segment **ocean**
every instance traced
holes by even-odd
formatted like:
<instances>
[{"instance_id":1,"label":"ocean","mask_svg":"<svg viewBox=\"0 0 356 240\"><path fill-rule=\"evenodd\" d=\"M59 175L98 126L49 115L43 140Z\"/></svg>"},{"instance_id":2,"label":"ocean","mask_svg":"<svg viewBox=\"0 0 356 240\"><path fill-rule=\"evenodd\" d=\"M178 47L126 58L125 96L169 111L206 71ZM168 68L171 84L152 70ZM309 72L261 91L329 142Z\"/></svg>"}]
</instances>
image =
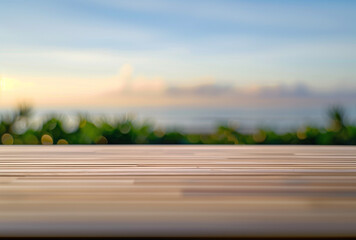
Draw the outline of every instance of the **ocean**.
<instances>
[{"instance_id":1,"label":"ocean","mask_svg":"<svg viewBox=\"0 0 356 240\"><path fill-rule=\"evenodd\" d=\"M94 121L98 121L103 118L111 123L118 119L129 118L138 123L148 122L158 128L162 128L166 130L177 130L182 132L203 133L214 132L219 125L227 125L238 129L243 132L252 132L259 128L270 129L279 132L293 131L303 126L309 125L320 127L325 127L328 123L328 111L331 107L317 108L313 107L267 108L216 108L176 107L135 107L129 108L118 107L116 108L37 108L33 110L33 118L37 121L43 119L47 116L53 115L60 116L70 124L75 124L79 114L87 116ZM348 123L356 125L356 105L344 107L346 119ZM0 114L5 112L9 113L9 110L1 110Z\"/></svg>"}]
</instances>

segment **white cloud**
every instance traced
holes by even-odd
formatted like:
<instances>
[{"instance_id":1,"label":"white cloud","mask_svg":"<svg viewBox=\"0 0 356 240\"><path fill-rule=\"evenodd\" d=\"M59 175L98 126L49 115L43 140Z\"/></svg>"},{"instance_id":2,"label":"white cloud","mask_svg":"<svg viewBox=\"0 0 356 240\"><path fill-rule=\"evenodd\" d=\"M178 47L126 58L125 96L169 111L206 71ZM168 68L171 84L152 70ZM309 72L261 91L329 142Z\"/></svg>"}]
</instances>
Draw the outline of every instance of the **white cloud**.
<instances>
[{"instance_id":1,"label":"white cloud","mask_svg":"<svg viewBox=\"0 0 356 240\"><path fill-rule=\"evenodd\" d=\"M166 88L166 84L162 77L158 77L154 76L152 77L142 76L135 76L133 67L129 64L124 64L120 69L118 76L118 89L117 93L124 94L154 94L159 92L163 92Z\"/></svg>"}]
</instances>

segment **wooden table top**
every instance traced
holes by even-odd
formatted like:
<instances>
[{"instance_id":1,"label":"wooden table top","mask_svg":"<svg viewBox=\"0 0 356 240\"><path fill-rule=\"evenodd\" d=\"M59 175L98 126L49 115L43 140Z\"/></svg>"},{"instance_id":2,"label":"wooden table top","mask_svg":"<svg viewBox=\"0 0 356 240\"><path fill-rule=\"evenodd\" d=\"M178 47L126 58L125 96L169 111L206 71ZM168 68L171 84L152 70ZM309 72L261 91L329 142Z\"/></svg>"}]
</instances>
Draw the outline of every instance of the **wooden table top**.
<instances>
[{"instance_id":1,"label":"wooden table top","mask_svg":"<svg viewBox=\"0 0 356 240\"><path fill-rule=\"evenodd\" d=\"M356 147L336 146L258 146L174 145L163 146L159 145L80 146L0 146L0 236L191 236L225 236L229 237L290 236L298 237L303 236L356 236Z\"/></svg>"}]
</instances>

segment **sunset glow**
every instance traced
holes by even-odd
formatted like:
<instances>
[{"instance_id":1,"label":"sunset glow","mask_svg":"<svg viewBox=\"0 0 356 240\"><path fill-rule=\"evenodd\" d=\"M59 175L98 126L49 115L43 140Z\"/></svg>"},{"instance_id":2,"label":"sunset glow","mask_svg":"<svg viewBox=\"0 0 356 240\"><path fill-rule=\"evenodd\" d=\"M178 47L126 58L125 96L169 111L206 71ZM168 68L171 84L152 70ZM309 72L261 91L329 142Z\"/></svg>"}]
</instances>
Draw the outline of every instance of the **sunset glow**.
<instances>
[{"instance_id":1,"label":"sunset glow","mask_svg":"<svg viewBox=\"0 0 356 240\"><path fill-rule=\"evenodd\" d=\"M194 105L209 106L213 103L224 106L235 105L259 105L267 101L271 104L290 103L301 104L307 96L312 103L329 104L324 95L335 96L342 102L355 100L356 80L356 70L354 66L356 59L356 33L353 24L356 20L354 12L355 3L351 1L274 1L267 3L259 1L203 1L197 0L187 3L179 1L120 1L103 0L79 1L16 1L3 1L0 19L0 46L1 106L15 105L21 99L32 102L37 106L108 106L127 106ZM219 97L217 101L211 99Z\"/></svg>"}]
</instances>

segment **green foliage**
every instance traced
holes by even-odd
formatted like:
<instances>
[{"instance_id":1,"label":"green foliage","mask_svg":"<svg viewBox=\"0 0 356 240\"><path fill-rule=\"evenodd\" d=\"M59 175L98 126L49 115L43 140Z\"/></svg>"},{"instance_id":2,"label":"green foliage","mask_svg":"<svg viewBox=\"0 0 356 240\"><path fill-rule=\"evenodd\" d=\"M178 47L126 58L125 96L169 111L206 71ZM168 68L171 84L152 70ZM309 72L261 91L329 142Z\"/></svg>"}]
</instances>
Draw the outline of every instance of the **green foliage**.
<instances>
[{"instance_id":1,"label":"green foliage","mask_svg":"<svg viewBox=\"0 0 356 240\"><path fill-rule=\"evenodd\" d=\"M170 131L166 132L161 129L156 129L150 124L146 123L140 124L136 123L131 119L122 119L114 124L111 124L103 118L99 123L95 123L85 116L79 116L79 120L76 127L73 131L69 132L63 126L63 121L60 117L52 116L44 120L40 128L35 130L30 127L29 120L31 116L32 109L27 105L20 105L18 110L12 114L1 116L0 127L1 144L99 144L311 144L328 145L332 144L347 145L356 145L356 126L348 125L345 119L345 113L343 109L339 107L335 107L329 110L328 114L329 120L329 125L325 128L318 128L310 126L302 127L296 131L284 133L278 133L268 129L260 129L253 133L244 133L231 127L225 126L219 126L213 134L187 134L176 131Z\"/></svg>"}]
</instances>

